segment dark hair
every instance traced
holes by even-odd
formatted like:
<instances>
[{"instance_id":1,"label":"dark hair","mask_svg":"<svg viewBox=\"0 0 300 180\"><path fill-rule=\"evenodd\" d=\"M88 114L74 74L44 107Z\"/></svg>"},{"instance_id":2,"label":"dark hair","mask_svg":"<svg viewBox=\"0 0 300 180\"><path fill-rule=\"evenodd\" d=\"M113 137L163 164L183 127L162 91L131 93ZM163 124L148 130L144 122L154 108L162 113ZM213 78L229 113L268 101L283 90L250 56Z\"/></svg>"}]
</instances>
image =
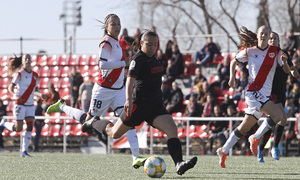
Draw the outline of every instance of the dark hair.
<instances>
[{"instance_id":1,"label":"dark hair","mask_svg":"<svg viewBox=\"0 0 300 180\"><path fill-rule=\"evenodd\" d=\"M109 14L105 17L104 22L100 21L101 20L95 19L95 20L101 23L102 24L103 24L102 28L104 29L104 35L107 35L108 33L105 27L107 25L109 18L114 17L120 18L115 14Z\"/></svg>"},{"instance_id":2,"label":"dark hair","mask_svg":"<svg viewBox=\"0 0 300 180\"><path fill-rule=\"evenodd\" d=\"M17 69L21 68L22 64L22 56L18 57L14 54L14 57L11 57L9 60L9 74L13 74Z\"/></svg>"},{"instance_id":3,"label":"dark hair","mask_svg":"<svg viewBox=\"0 0 300 180\"><path fill-rule=\"evenodd\" d=\"M147 30L143 33L142 33L135 39L134 40L131 45L131 48L136 51L137 50L139 50L141 48L140 41L144 41L145 37L147 36L147 37L151 36L153 37L157 37L157 33L154 32L149 30Z\"/></svg>"},{"instance_id":4,"label":"dark hair","mask_svg":"<svg viewBox=\"0 0 300 180\"><path fill-rule=\"evenodd\" d=\"M252 47L256 45L257 45L258 41L256 33L253 32L247 29L246 27L242 26L240 29L242 33L239 33L238 36L242 42L241 43L241 47L245 48Z\"/></svg>"},{"instance_id":5,"label":"dark hair","mask_svg":"<svg viewBox=\"0 0 300 180\"><path fill-rule=\"evenodd\" d=\"M276 32L272 31L271 33L275 34L277 36L278 40L278 46L280 49L280 40L279 36Z\"/></svg>"}]
</instances>

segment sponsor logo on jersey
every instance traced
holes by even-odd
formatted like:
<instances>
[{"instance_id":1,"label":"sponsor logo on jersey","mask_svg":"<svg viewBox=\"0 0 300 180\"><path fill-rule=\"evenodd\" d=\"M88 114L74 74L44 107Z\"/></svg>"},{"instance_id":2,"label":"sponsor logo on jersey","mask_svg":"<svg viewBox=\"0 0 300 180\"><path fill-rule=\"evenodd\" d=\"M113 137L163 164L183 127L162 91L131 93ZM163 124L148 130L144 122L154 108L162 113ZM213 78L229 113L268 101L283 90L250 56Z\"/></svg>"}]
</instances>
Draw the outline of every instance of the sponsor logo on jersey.
<instances>
[{"instance_id":1,"label":"sponsor logo on jersey","mask_svg":"<svg viewBox=\"0 0 300 180\"><path fill-rule=\"evenodd\" d=\"M129 70L134 70L136 63L134 60L132 60L129 67Z\"/></svg>"}]
</instances>

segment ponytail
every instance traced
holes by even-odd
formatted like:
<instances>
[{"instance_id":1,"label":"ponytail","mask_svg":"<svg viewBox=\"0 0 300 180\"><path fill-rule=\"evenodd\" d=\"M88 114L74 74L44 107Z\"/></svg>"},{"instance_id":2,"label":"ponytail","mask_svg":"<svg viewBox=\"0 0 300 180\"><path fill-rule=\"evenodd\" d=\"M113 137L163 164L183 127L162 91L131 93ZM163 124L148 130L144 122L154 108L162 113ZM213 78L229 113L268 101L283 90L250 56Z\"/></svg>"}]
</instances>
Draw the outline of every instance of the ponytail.
<instances>
[{"instance_id":1,"label":"ponytail","mask_svg":"<svg viewBox=\"0 0 300 180\"><path fill-rule=\"evenodd\" d=\"M240 30L241 30L242 33L239 33L238 36L241 41L242 41L241 43L241 47L246 48L252 47L258 44L258 41L256 33L253 32L247 29L246 27L242 26Z\"/></svg>"},{"instance_id":2,"label":"ponytail","mask_svg":"<svg viewBox=\"0 0 300 180\"><path fill-rule=\"evenodd\" d=\"M15 57L10 58L9 61L9 73L11 76L14 72L15 73L16 70L22 67L22 56L18 57L15 55L13 56Z\"/></svg>"}]
</instances>

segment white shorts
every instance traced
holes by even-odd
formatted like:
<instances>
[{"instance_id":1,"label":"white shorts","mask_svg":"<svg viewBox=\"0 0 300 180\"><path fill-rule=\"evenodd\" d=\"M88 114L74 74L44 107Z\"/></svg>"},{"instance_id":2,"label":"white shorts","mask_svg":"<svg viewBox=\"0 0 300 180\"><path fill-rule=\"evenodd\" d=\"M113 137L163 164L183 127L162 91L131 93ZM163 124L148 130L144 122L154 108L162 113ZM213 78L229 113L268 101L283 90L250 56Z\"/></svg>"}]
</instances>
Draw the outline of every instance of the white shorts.
<instances>
[{"instance_id":1,"label":"white shorts","mask_svg":"<svg viewBox=\"0 0 300 180\"><path fill-rule=\"evenodd\" d=\"M270 98L264 95L257 91L247 91L245 94L245 102L247 103L248 107L245 111L245 114L253 115L256 119L259 119L263 114L264 113L260 112L260 108L267 102L271 99Z\"/></svg>"},{"instance_id":2,"label":"white shorts","mask_svg":"<svg viewBox=\"0 0 300 180\"><path fill-rule=\"evenodd\" d=\"M89 113L93 116L100 116L105 112L107 111L110 106L115 112L115 116L121 115L120 114L123 109L126 99L125 90L124 86L122 89L118 90L114 90L102 87L95 83L93 89L89 111Z\"/></svg>"},{"instance_id":3,"label":"white shorts","mask_svg":"<svg viewBox=\"0 0 300 180\"><path fill-rule=\"evenodd\" d=\"M16 120L21 121L22 121L26 118L29 117L33 117L34 119L35 115L35 107L34 105L28 106L21 105L17 104L15 104L14 106L13 113L14 117L15 115Z\"/></svg>"}]
</instances>

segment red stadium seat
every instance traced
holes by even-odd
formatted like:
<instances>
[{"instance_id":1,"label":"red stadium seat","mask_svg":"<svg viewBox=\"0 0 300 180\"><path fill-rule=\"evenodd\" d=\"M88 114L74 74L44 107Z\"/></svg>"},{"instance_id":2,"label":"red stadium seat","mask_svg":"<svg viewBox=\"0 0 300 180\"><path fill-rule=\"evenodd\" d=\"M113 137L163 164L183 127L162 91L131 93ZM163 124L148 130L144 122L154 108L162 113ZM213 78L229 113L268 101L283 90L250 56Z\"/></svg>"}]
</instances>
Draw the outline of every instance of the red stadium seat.
<instances>
[{"instance_id":1,"label":"red stadium seat","mask_svg":"<svg viewBox=\"0 0 300 180\"><path fill-rule=\"evenodd\" d=\"M62 131L60 131L61 129L61 125L59 124L54 124L56 125L52 125L51 128L50 136L53 137L60 137L63 135L59 133Z\"/></svg>"},{"instance_id":2,"label":"red stadium seat","mask_svg":"<svg viewBox=\"0 0 300 180\"><path fill-rule=\"evenodd\" d=\"M186 138L186 129L182 127L179 127L177 131L179 139L180 138Z\"/></svg>"},{"instance_id":3,"label":"red stadium seat","mask_svg":"<svg viewBox=\"0 0 300 180\"><path fill-rule=\"evenodd\" d=\"M51 79L50 77L50 81L54 86L56 88L60 88L59 82L59 78L57 77L52 77Z\"/></svg>"},{"instance_id":4,"label":"red stadium seat","mask_svg":"<svg viewBox=\"0 0 300 180\"><path fill-rule=\"evenodd\" d=\"M8 77L9 76L8 71L8 66L4 66L6 67L1 67L0 72L0 74L1 72L0 77Z\"/></svg>"},{"instance_id":5,"label":"red stadium seat","mask_svg":"<svg viewBox=\"0 0 300 180\"><path fill-rule=\"evenodd\" d=\"M53 66L51 67L50 68L50 72L49 77L59 77L60 73L59 75L59 67L57 66Z\"/></svg>"},{"instance_id":6,"label":"red stadium seat","mask_svg":"<svg viewBox=\"0 0 300 180\"><path fill-rule=\"evenodd\" d=\"M197 136L197 134L196 129L197 131L197 126L193 125L190 125L189 130L189 137L192 138L199 138L199 136Z\"/></svg>"},{"instance_id":7,"label":"red stadium seat","mask_svg":"<svg viewBox=\"0 0 300 180\"><path fill-rule=\"evenodd\" d=\"M50 131L49 133L50 128L49 124L45 124L42 129L41 134L41 136L46 137L50 136Z\"/></svg>"},{"instance_id":8,"label":"red stadium seat","mask_svg":"<svg viewBox=\"0 0 300 180\"><path fill-rule=\"evenodd\" d=\"M87 65L87 56L85 55L83 55L79 57L78 61L78 65L83 66Z\"/></svg>"},{"instance_id":9,"label":"red stadium seat","mask_svg":"<svg viewBox=\"0 0 300 180\"><path fill-rule=\"evenodd\" d=\"M73 125L67 124L66 126L66 130L65 135L68 136L71 134L72 126ZM60 133L63 137L64 133L65 126L63 125L62 124Z\"/></svg>"},{"instance_id":10,"label":"red stadium seat","mask_svg":"<svg viewBox=\"0 0 300 180\"><path fill-rule=\"evenodd\" d=\"M49 82L49 78L47 77L43 77L45 78L41 78L39 84L38 88L43 89L50 87L48 86Z\"/></svg>"},{"instance_id":11,"label":"red stadium seat","mask_svg":"<svg viewBox=\"0 0 300 180\"><path fill-rule=\"evenodd\" d=\"M218 64L219 64L223 62L224 56L223 58L222 54L217 54L216 59L215 57L215 62L213 63Z\"/></svg>"},{"instance_id":12,"label":"red stadium seat","mask_svg":"<svg viewBox=\"0 0 300 180\"><path fill-rule=\"evenodd\" d=\"M47 64L47 59L48 59L46 55L42 55L44 56L37 56L37 64L35 65L40 66L46 66Z\"/></svg>"},{"instance_id":13,"label":"red stadium seat","mask_svg":"<svg viewBox=\"0 0 300 180\"><path fill-rule=\"evenodd\" d=\"M75 55L71 55L73 56L70 56L68 60L68 64L69 66L73 65L77 65L77 56Z\"/></svg>"},{"instance_id":14,"label":"red stadium seat","mask_svg":"<svg viewBox=\"0 0 300 180\"><path fill-rule=\"evenodd\" d=\"M60 98L66 100L70 100L70 89L68 88L64 88L59 90Z\"/></svg>"},{"instance_id":15,"label":"red stadium seat","mask_svg":"<svg viewBox=\"0 0 300 180\"><path fill-rule=\"evenodd\" d=\"M9 93L7 89L0 89L0 98L1 100L5 100L9 99L9 94L7 93Z\"/></svg>"},{"instance_id":16,"label":"red stadium seat","mask_svg":"<svg viewBox=\"0 0 300 180\"><path fill-rule=\"evenodd\" d=\"M47 61L47 66L56 66L58 63L58 59L56 55L52 55L54 56L49 57Z\"/></svg>"},{"instance_id":17,"label":"red stadium seat","mask_svg":"<svg viewBox=\"0 0 300 180\"><path fill-rule=\"evenodd\" d=\"M80 68L80 72L82 77L86 77L89 76L89 72L90 72L89 66L85 65L86 66L81 66Z\"/></svg>"},{"instance_id":18,"label":"red stadium seat","mask_svg":"<svg viewBox=\"0 0 300 180\"><path fill-rule=\"evenodd\" d=\"M209 136L209 134L205 131L207 127L207 125L199 125L201 126L197 126L196 132L198 136L198 137L203 138L208 138Z\"/></svg>"},{"instance_id":19,"label":"red stadium seat","mask_svg":"<svg viewBox=\"0 0 300 180\"><path fill-rule=\"evenodd\" d=\"M100 70L99 66L89 66L90 68L89 67L90 71L90 76L95 77L99 76L100 72Z\"/></svg>"},{"instance_id":20,"label":"red stadium seat","mask_svg":"<svg viewBox=\"0 0 300 180\"><path fill-rule=\"evenodd\" d=\"M0 88L8 88L9 82L9 78L5 77L6 78L1 78L0 81Z\"/></svg>"},{"instance_id":21,"label":"red stadium seat","mask_svg":"<svg viewBox=\"0 0 300 180\"><path fill-rule=\"evenodd\" d=\"M43 94L47 94L49 91L48 87L47 89L40 89L39 92Z\"/></svg>"},{"instance_id":22,"label":"red stadium seat","mask_svg":"<svg viewBox=\"0 0 300 180\"><path fill-rule=\"evenodd\" d=\"M92 82L94 83L98 81L99 77L99 76L95 77L92 77Z\"/></svg>"},{"instance_id":23,"label":"red stadium seat","mask_svg":"<svg viewBox=\"0 0 300 180\"><path fill-rule=\"evenodd\" d=\"M58 61L58 65L61 66L67 65L67 56L65 55L61 55L63 56L60 56Z\"/></svg>"},{"instance_id":24,"label":"red stadium seat","mask_svg":"<svg viewBox=\"0 0 300 180\"><path fill-rule=\"evenodd\" d=\"M31 65L32 67L36 66L37 62L37 57L38 56L35 55L31 56Z\"/></svg>"},{"instance_id":25,"label":"red stadium seat","mask_svg":"<svg viewBox=\"0 0 300 180\"><path fill-rule=\"evenodd\" d=\"M39 74L40 68L39 66L35 66L31 68L33 69L32 70L38 74Z\"/></svg>"},{"instance_id":26,"label":"red stadium seat","mask_svg":"<svg viewBox=\"0 0 300 180\"><path fill-rule=\"evenodd\" d=\"M88 64L89 66L94 65L98 65L97 58L97 56L95 55L93 55L89 57Z\"/></svg>"},{"instance_id":27,"label":"red stadium seat","mask_svg":"<svg viewBox=\"0 0 300 180\"><path fill-rule=\"evenodd\" d=\"M6 108L7 112L12 112L14 107L14 103L15 105L14 101L10 100L9 102L8 100L7 110Z\"/></svg>"},{"instance_id":28,"label":"red stadium seat","mask_svg":"<svg viewBox=\"0 0 300 180\"><path fill-rule=\"evenodd\" d=\"M70 70L68 66L63 66L65 67L61 67L60 70L60 75L58 76L63 77L68 77L68 76L70 72L69 73Z\"/></svg>"},{"instance_id":29,"label":"red stadium seat","mask_svg":"<svg viewBox=\"0 0 300 180\"><path fill-rule=\"evenodd\" d=\"M240 112L245 112L245 110L248 106L246 102L244 101L246 100L241 99L238 103L237 111Z\"/></svg>"},{"instance_id":30,"label":"red stadium seat","mask_svg":"<svg viewBox=\"0 0 300 180\"><path fill-rule=\"evenodd\" d=\"M44 66L40 68L40 71L39 76L42 77L48 77L49 75L49 67L48 66Z\"/></svg>"},{"instance_id":31,"label":"red stadium seat","mask_svg":"<svg viewBox=\"0 0 300 180\"><path fill-rule=\"evenodd\" d=\"M60 88L69 88L70 86L69 82L69 78L67 77L63 77L65 78L60 78Z\"/></svg>"},{"instance_id":32,"label":"red stadium seat","mask_svg":"<svg viewBox=\"0 0 300 180\"><path fill-rule=\"evenodd\" d=\"M0 57L0 66L8 66L9 59L8 56L2 56L4 57Z\"/></svg>"},{"instance_id":33,"label":"red stadium seat","mask_svg":"<svg viewBox=\"0 0 300 180\"><path fill-rule=\"evenodd\" d=\"M88 134L87 133L83 133L81 129L82 127L82 125L80 124L75 124L77 125L73 125L72 131L70 135L73 136L87 136Z\"/></svg>"}]
</instances>

